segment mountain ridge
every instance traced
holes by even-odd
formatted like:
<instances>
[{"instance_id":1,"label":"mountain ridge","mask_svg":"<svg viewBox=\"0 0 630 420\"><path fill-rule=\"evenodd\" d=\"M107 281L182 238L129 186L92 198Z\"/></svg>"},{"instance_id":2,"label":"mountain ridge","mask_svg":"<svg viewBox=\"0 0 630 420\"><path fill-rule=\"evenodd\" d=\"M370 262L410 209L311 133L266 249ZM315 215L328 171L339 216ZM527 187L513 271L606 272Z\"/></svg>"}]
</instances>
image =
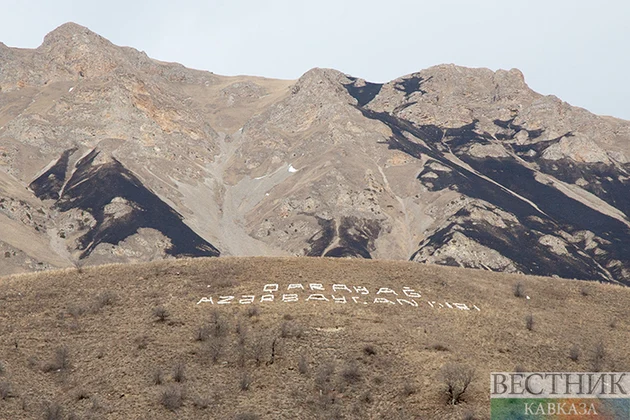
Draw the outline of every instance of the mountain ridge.
<instances>
[{"instance_id":1,"label":"mountain ridge","mask_svg":"<svg viewBox=\"0 0 630 420\"><path fill-rule=\"evenodd\" d=\"M175 256L174 241L198 243L223 255L300 255L395 259L630 284L630 219L629 182L630 122L595 115L529 89L520 70L469 69L453 65L439 65L384 83L372 83L331 69L313 68L295 82L244 76L227 77L154 60L129 47L118 47L80 25L67 24L50 33L36 50L0 50L0 169L33 192L25 200L9 193L3 214L69 264L139 261ZM167 206L155 222L121 225L119 234L87 247L86 238L100 237L105 226L119 226L130 208L146 216L139 193L126 196L114 188L104 192L111 200L96 207L80 208L83 192L69 201L61 187L78 174L81 159L94 152L102 162L118 162L117 178L132 174L141 189ZM0 237L8 256L4 261L4 273L52 267L39 252L21 258L14 239ZM179 240L157 228L172 211L188 236Z\"/></svg>"}]
</instances>

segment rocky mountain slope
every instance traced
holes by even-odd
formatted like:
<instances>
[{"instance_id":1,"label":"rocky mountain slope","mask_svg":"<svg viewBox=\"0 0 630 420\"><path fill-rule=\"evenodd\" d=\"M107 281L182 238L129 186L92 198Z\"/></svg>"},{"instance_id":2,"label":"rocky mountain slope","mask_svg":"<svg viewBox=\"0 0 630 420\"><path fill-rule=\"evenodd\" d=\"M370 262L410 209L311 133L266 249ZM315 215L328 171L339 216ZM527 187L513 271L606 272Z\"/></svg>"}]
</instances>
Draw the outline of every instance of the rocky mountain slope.
<instances>
[{"instance_id":1,"label":"rocky mountain slope","mask_svg":"<svg viewBox=\"0 0 630 420\"><path fill-rule=\"evenodd\" d=\"M66 24L47 35L39 49L25 50L0 46L0 240L2 273L66 266L75 263L125 262L184 256L253 255L296 255L395 259L630 284L630 122L600 116L530 90L519 70L496 71L441 65L379 85L327 69L312 69L295 82L251 77L226 77L153 60L134 49L116 46L77 24Z\"/></svg>"}]
</instances>

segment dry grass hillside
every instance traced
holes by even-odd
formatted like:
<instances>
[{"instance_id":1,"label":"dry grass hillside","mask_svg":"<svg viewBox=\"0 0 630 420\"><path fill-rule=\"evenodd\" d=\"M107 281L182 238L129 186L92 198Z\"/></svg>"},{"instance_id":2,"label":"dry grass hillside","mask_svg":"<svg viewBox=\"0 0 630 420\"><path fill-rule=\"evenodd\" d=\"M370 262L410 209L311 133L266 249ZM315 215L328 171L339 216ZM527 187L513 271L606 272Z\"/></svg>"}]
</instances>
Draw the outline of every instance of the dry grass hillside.
<instances>
[{"instance_id":1,"label":"dry grass hillside","mask_svg":"<svg viewBox=\"0 0 630 420\"><path fill-rule=\"evenodd\" d=\"M399 262L297 258L226 258L218 259L171 260L139 265L114 265L19 275L0 279L0 419L381 419L488 419L490 371L537 370L629 370L630 290L618 286ZM445 382L454 374L475 369L472 381L458 405L449 405ZM221 295L248 300L242 295L256 295L254 304L217 304ZM297 294L298 302L282 302L282 294ZM265 284L279 284L276 292L262 292ZM262 295L274 294L274 302L260 302ZM309 291L310 285L322 284L324 291ZM355 285L366 288L370 294L356 293ZM352 293L339 286L333 292L333 284L345 284ZM197 304L203 296L214 301Z\"/></svg>"}]
</instances>

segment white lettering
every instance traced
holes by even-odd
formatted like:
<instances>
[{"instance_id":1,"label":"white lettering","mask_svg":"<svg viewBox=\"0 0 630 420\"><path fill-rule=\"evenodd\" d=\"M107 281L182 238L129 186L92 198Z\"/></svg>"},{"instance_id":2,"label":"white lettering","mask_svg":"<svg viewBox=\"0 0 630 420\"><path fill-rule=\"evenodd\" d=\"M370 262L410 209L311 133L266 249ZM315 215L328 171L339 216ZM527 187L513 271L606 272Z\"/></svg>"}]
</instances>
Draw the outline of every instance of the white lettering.
<instances>
[{"instance_id":1,"label":"white lettering","mask_svg":"<svg viewBox=\"0 0 630 420\"><path fill-rule=\"evenodd\" d=\"M209 297L202 297L197 303L198 306L201 303L209 303L214 304L212 297L208 298Z\"/></svg>"},{"instance_id":2,"label":"white lettering","mask_svg":"<svg viewBox=\"0 0 630 420\"><path fill-rule=\"evenodd\" d=\"M239 304L249 304L253 303L255 299L255 295L243 295L239 301Z\"/></svg>"},{"instance_id":3,"label":"white lettering","mask_svg":"<svg viewBox=\"0 0 630 420\"><path fill-rule=\"evenodd\" d=\"M230 303L234 298L234 296L220 296L218 302L217 300L217 304L230 304Z\"/></svg>"},{"instance_id":4,"label":"white lettering","mask_svg":"<svg viewBox=\"0 0 630 420\"><path fill-rule=\"evenodd\" d=\"M279 290L279 288L278 284L267 284L263 287L263 291L266 292L271 293L275 292Z\"/></svg>"}]
</instances>

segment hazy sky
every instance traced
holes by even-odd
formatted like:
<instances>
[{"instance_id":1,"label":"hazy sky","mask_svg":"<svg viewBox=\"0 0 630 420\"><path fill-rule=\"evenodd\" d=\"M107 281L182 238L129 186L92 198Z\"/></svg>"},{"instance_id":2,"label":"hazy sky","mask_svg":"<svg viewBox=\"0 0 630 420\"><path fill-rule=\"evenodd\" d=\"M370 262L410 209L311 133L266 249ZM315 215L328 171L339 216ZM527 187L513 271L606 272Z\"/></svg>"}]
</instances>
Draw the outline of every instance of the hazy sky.
<instances>
[{"instance_id":1,"label":"hazy sky","mask_svg":"<svg viewBox=\"0 0 630 420\"><path fill-rule=\"evenodd\" d=\"M630 119L630 85L627 77L630 67L630 0L531 0L521 1L499 0L391 0L385 1L363 0L233 0L201 1L177 0L113 0L103 1L81 0L0 0L0 41L10 46L37 48L46 33L65 22L72 21L88 27L116 44L135 47L160 60L180 62L186 66L228 75L243 74L295 79L312 67L330 67L372 81L382 82L441 63L453 63L472 67L515 68L522 70L530 87L543 94L553 94L574 105L586 108L593 112Z\"/></svg>"}]
</instances>

